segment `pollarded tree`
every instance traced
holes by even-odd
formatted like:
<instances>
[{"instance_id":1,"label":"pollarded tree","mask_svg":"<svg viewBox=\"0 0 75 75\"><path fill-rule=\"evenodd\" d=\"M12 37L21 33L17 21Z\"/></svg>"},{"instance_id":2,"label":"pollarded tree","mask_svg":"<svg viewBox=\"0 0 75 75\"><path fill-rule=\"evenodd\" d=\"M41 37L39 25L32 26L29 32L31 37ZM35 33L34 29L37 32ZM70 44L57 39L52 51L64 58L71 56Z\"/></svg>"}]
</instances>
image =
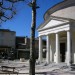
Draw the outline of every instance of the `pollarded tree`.
<instances>
[{"instance_id":1,"label":"pollarded tree","mask_svg":"<svg viewBox=\"0 0 75 75\"><path fill-rule=\"evenodd\" d=\"M38 6L36 6L36 0L30 0L30 2L29 2L26 0L2 0L0 3L0 21L2 22L3 21L7 21L5 20L11 19L16 12L14 10L14 3L18 3L20 1L25 1L26 2L27 1L29 6L32 8L32 18L31 31L30 45L30 59L29 64L30 62L29 74L31 75L35 75L35 52L36 54L35 47L35 35L36 21L36 8L38 8ZM11 3L9 4L3 4L6 2ZM6 5L5 7L3 6ZM9 15L10 13L10 17ZM11 6L8 6L9 5ZM9 7L6 7L7 6ZM7 13L7 11L8 11L8 12ZM7 14L7 15L6 16L6 14Z\"/></svg>"}]
</instances>

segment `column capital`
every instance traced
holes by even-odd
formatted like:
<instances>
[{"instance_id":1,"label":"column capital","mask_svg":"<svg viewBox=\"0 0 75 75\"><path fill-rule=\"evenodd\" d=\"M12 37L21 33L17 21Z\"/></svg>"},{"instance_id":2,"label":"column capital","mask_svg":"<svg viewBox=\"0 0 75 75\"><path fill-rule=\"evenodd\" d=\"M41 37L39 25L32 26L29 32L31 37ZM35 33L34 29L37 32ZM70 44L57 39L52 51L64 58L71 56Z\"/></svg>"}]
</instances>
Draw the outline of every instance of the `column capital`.
<instances>
[{"instance_id":1,"label":"column capital","mask_svg":"<svg viewBox=\"0 0 75 75\"><path fill-rule=\"evenodd\" d=\"M43 37L47 35L39 35L39 37Z\"/></svg>"},{"instance_id":2,"label":"column capital","mask_svg":"<svg viewBox=\"0 0 75 75\"><path fill-rule=\"evenodd\" d=\"M49 35L51 34L47 34L45 35Z\"/></svg>"},{"instance_id":3,"label":"column capital","mask_svg":"<svg viewBox=\"0 0 75 75\"><path fill-rule=\"evenodd\" d=\"M42 37L42 35L38 36L41 37Z\"/></svg>"},{"instance_id":4,"label":"column capital","mask_svg":"<svg viewBox=\"0 0 75 75\"><path fill-rule=\"evenodd\" d=\"M61 32L57 32L54 34L59 34Z\"/></svg>"},{"instance_id":5,"label":"column capital","mask_svg":"<svg viewBox=\"0 0 75 75\"><path fill-rule=\"evenodd\" d=\"M51 35L49 34L45 35L47 36Z\"/></svg>"},{"instance_id":6,"label":"column capital","mask_svg":"<svg viewBox=\"0 0 75 75\"><path fill-rule=\"evenodd\" d=\"M69 31L71 30L66 30Z\"/></svg>"}]
</instances>

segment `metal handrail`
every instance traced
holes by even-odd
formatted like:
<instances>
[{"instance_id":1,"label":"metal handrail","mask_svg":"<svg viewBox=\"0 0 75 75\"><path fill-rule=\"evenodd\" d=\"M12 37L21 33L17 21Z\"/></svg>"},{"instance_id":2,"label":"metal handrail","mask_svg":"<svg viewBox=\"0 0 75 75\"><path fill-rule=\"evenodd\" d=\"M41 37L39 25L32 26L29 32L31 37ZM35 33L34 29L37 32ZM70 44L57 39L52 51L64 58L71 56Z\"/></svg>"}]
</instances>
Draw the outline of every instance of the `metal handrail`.
<instances>
[{"instance_id":1,"label":"metal handrail","mask_svg":"<svg viewBox=\"0 0 75 75\"><path fill-rule=\"evenodd\" d=\"M6 75L4 74L9 75L22 75L20 74L24 75L22 74L26 75L27 74L28 75L30 73L0 73L0 75ZM41 75L41 74L45 75L46 73L47 72L43 73L34 73L36 74L40 74Z\"/></svg>"}]
</instances>

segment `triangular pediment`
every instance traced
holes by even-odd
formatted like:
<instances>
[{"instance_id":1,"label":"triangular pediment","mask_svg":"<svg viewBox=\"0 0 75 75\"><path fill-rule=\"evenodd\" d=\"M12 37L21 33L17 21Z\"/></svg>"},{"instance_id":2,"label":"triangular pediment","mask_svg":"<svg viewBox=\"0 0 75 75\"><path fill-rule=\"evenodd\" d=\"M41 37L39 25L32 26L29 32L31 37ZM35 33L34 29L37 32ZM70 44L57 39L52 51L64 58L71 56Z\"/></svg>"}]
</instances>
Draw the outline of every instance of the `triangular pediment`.
<instances>
[{"instance_id":1,"label":"triangular pediment","mask_svg":"<svg viewBox=\"0 0 75 75\"><path fill-rule=\"evenodd\" d=\"M46 24L46 22L41 25L38 29L39 30L46 29L52 27L50 28L60 26L62 24L69 22L68 20L62 19L57 19L54 18L50 19Z\"/></svg>"},{"instance_id":2,"label":"triangular pediment","mask_svg":"<svg viewBox=\"0 0 75 75\"><path fill-rule=\"evenodd\" d=\"M52 20L43 27L44 29L47 28L53 27L61 24L65 23L65 22L54 20Z\"/></svg>"}]
</instances>

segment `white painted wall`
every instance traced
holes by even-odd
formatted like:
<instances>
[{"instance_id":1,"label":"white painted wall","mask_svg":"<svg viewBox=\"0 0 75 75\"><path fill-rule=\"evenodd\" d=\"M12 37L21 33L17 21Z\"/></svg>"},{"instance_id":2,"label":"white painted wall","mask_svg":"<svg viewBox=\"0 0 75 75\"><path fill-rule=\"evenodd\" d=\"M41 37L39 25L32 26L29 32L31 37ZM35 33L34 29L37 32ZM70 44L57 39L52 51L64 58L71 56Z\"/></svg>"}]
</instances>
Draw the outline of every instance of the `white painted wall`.
<instances>
[{"instance_id":1,"label":"white painted wall","mask_svg":"<svg viewBox=\"0 0 75 75\"><path fill-rule=\"evenodd\" d=\"M72 60L75 65L75 22L73 20L73 22L71 22L70 28L71 26L71 31L72 35L71 33L72 43Z\"/></svg>"},{"instance_id":2,"label":"white painted wall","mask_svg":"<svg viewBox=\"0 0 75 75\"><path fill-rule=\"evenodd\" d=\"M70 6L72 7L63 8L65 9L59 10L57 11L50 15L55 16L62 17L66 18L75 19L75 6Z\"/></svg>"},{"instance_id":3,"label":"white painted wall","mask_svg":"<svg viewBox=\"0 0 75 75\"><path fill-rule=\"evenodd\" d=\"M72 58L74 64L75 62L75 32L72 32Z\"/></svg>"}]
</instances>

